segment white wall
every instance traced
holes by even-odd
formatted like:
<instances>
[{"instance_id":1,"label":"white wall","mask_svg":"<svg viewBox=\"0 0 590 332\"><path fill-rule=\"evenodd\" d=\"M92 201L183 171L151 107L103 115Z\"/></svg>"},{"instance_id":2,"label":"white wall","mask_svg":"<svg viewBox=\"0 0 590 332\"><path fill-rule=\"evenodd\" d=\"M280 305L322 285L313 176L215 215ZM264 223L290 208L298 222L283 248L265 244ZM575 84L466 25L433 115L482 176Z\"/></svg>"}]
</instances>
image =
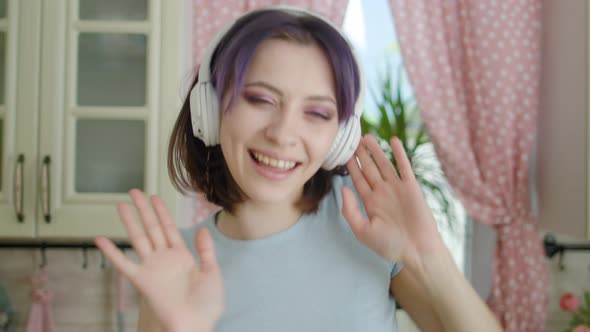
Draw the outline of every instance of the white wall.
<instances>
[{"instance_id":1,"label":"white wall","mask_svg":"<svg viewBox=\"0 0 590 332\"><path fill-rule=\"evenodd\" d=\"M587 233L585 223L587 219L586 210L588 199L586 186L587 182L587 97L588 93L587 66L588 58L587 49L588 45L587 14L588 0L568 0L562 1L544 0L543 32L543 75L538 136L536 178L537 184L539 221L542 229L556 234L559 241L572 243L584 240ZM565 271L559 270L556 256L550 262L550 286L549 319L546 331L563 331L570 320L570 315L559 310L559 298L565 291L581 296L583 289L590 289L590 273L588 269L590 262L590 252L568 253L564 257Z\"/></svg>"},{"instance_id":2,"label":"white wall","mask_svg":"<svg viewBox=\"0 0 590 332\"><path fill-rule=\"evenodd\" d=\"M564 1L544 0L543 35L543 75L538 135L537 180L539 218L541 227L552 232L581 237L585 234L586 206L588 201L586 189L587 177L586 173L587 149L587 96L588 90L587 71L587 0L568 0Z\"/></svg>"}]
</instances>

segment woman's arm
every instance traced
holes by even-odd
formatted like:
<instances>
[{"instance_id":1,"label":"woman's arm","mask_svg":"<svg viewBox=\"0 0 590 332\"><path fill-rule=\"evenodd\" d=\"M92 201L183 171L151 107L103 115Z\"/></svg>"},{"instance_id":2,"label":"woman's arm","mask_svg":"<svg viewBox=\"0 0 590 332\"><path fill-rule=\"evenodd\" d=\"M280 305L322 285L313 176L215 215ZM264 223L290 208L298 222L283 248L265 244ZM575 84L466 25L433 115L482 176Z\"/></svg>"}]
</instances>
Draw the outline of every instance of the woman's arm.
<instances>
[{"instance_id":1,"label":"woman's arm","mask_svg":"<svg viewBox=\"0 0 590 332\"><path fill-rule=\"evenodd\" d=\"M164 332L164 331L160 323L157 319L155 315L142 297L140 301L139 312L138 326L137 331L140 332Z\"/></svg>"},{"instance_id":2,"label":"woman's arm","mask_svg":"<svg viewBox=\"0 0 590 332\"><path fill-rule=\"evenodd\" d=\"M396 299L420 329L427 332L436 331L498 331L502 330L496 319L474 290L457 267L449 254L446 258L441 255L433 258L426 270L420 273L404 268L391 280L390 289Z\"/></svg>"},{"instance_id":3,"label":"woman's arm","mask_svg":"<svg viewBox=\"0 0 590 332\"><path fill-rule=\"evenodd\" d=\"M382 150L375 138L369 135L362 138L356 153L357 160L353 157L347 164L348 170L366 210L366 218L361 212L353 192L350 188L342 187L343 213L357 239L389 261L403 263L406 274L411 277L402 278L402 285L396 286L396 290L417 323L435 330L441 326L431 318L423 318L429 316L437 316L445 330L455 332L470 331L503 331L498 321L459 271L438 232L432 212L426 202L401 143L396 137L391 140L391 147L398 167L397 171ZM398 290L407 285L413 286L403 292Z\"/></svg>"},{"instance_id":4,"label":"woman's arm","mask_svg":"<svg viewBox=\"0 0 590 332\"><path fill-rule=\"evenodd\" d=\"M213 332L213 328L197 326L186 326L186 329L180 328L171 329L167 331L162 327L162 325L157 318L156 315L143 298L140 300L139 315L137 332L191 332Z\"/></svg>"},{"instance_id":5,"label":"woman's arm","mask_svg":"<svg viewBox=\"0 0 590 332\"><path fill-rule=\"evenodd\" d=\"M446 247L439 252L422 258L423 265L413 273L430 298L431 304L444 326L446 331L502 331L502 328L496 318L488 307L482 300L455 264Z\"/></svg>"},{"instance_id":6,"label":"woman's arm","mask_svg":"<svg viewBox=\"0 0 590 332\"><path fill-rule=\"evenodd\" d=\"M443 325L433 307L429 296L409 270L404 268L391 279L390 290L395 299L414 322L420 331L429 332L440 332L444 331Z\"/></svg>"}]
</instances>

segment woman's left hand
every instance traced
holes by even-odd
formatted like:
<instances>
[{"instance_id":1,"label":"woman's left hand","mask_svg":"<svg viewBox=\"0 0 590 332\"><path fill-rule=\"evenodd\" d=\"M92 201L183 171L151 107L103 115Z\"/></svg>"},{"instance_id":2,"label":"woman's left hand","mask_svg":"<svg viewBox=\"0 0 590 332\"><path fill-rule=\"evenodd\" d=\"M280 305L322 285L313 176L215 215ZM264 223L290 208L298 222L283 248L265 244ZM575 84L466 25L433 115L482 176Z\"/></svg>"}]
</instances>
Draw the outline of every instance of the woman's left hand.
<instances>
[{"instance_id":1,"label":"woman's left hand","mask_svg":"<svg viewBox=\"0 0 590 332\"><path fill-rule=\"evenodd\" d=\"M224 307L224 294L222 274L216 259L213 240L207 228L200 228L194 239L200 262L198 264L183 240L181 234L169 213L163 201L157 196L151 196L152 208L141 191L135 189L130 191L130 195L136 207L141 220L141 225L137 221L131 207L126 203L118 204L118 210L130 241L140 260L137 264L130 259L107 238L98 236L95 241L96 245L121 273L127 277L147 302L165 331L213 331L215 325L222 315Z\"/></svg>"},{"instance_id":2,"label":"woman's left hand","mask_svg":"<svg viewBox=\"0 0 590 332\"><path fill-rule=\"evenodd\" d=\"M397 137L391 139L391 147L399 169L399 175L373 136L368 135L362 138L355 154L360 163L360 168L354 157L348 162L347 166L355 187L364 205L368 218L363 215L359 209L357 200L351 189L346 187L342 188L343 202L342 212L350 225L357 239L386 259L393 262L400 262L409 267L418 267L424 256L436 253L445 247L439 235L431 209L427 204L401 143Z\"/></svg>"}]
</instances>

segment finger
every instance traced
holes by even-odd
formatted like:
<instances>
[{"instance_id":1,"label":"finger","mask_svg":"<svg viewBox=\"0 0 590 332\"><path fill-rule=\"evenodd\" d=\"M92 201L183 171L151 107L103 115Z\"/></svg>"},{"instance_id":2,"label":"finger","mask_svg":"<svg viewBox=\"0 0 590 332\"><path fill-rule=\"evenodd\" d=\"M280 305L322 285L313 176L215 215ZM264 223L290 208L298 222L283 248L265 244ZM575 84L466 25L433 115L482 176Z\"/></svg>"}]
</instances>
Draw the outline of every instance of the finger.
<instances>
[{"instance_id":1,"label":"finger","mask_svg":"<svg viewBox=\"0 0 590 332\"><path fill-rule=\"evenodd\" d=\"M150 241L147 237L143 229L139 225L136 220L134 215L129 205L125 203L121 203L117 205L118 212L125 227L128 235L129 240L140 258L143 258L147 255L152 251L152 245Z\"/></svg>"},{"instance_id":2,"label":"finger","mask_svg":"<svg viewBox=\"0 0 590 332\"><path fill-rule=\"evenodd\" d=\"M140 190L134 189L129 192L129 193L138 211L142 221L145 230L152 244L154 249L167 248L167 244L163 233L161 227L154 214L151 208L147 202L143 193Z\"/></svg>"},{"instance_id":3,"label":"finger","mask_svg":"<svg viewBox=\"0 0 590 332\"><path fill-rule=\"evenodd\" d=\"M367 135L365 139L368 148L378 168L383 179L388 180L395 180L400 179L391 161L389 160L377 141L372 135Z\"/></svg>"},{"instance_id":4,"label":"finger","mask_svg":"<svg viewBox=\"0 0 590 332\"><path fill-rule=\"evenodd\" d=\"M401 180L413 179L416 177L412 169L411 164L408 158L401 142L396 136L391 139L391 145L395 160L396 160L400 174Z\"/></svg>"},{"instance_id":5,"label":"finger","mask_svg":"<svg viewBox=\"0 0 590 332\"><path fill-rule=\"evenodd\" d=\"M184 247L185 245L183 240L177 227L169 213L163 201L157 196L153 195L151 199L152 204L157 215L164 233L164 235L169 247Z\"/></svg>"},{"instance_id":6,"label":"finger","mask_svg":"<svg viewBox=\"0 0 590 332\"><path fill-rule=\"evenodd\" d=\"M110 240L104 237L96 237L95 242L96 246L115 267L115 268L129 279L132 281L138 270L138 266L133 262L126 257Z\"/></svg>"},{"instance_id":7,"label":"finger","mask_svg":"<svg viewBox=\"0 0 590 332\"><path fill-rule=\"evenodd\" d=\"M381 175L375 163L372 158L369 154L365 142L364 137L358 147L356 152L360 162L360 166L364 177L367 181L371 188L374 188L380 183L384 180Z\"/></svg>"},{"instance_id":8,"label":"finger","mask_svg":"<svg viewBox=\"0 0 590 332\"><path fill-rule=\"evenodd\" d=\"M206 228L202 228L197 231L195 238L195 246L197 250L201 263L201 268L206 271L217 270L218 266L215 253L214 244L211 236L209 232Z\"/></svg>"},{"instance_id":9,"label":"finger","mask_svg":"<svg viewBox=\"0 0 590 332\"><path fill-rule=\"evenodd\" d=\"M353 192L350 188L346 187L341 188L343 202L342 213L345 218L349 224L353 232L358 239L361 239L369 222L362 214L358 206L357 200Z\"/></svg>"},{"instance_id":10,"label":"finger","mask_svg":"<svg viewBox=\"0 0 590 332\"><path fill-rule=\"evenodd\" d=\"M355 187L357 191L361 197L365 197L367 195L371 193L371 188L362 174L362 171L359 166L356 155L355 155L347 162L347 168L352 180Z\"/></svg>"}]
</instances>

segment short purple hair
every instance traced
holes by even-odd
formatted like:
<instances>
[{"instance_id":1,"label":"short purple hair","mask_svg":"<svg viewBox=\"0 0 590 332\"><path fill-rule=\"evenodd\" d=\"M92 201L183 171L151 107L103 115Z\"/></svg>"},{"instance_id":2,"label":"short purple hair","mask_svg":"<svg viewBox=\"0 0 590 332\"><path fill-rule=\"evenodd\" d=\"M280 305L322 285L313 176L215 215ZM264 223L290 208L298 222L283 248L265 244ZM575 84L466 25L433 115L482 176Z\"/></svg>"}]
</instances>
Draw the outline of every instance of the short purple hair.
<instances>
[{"instance_id":1,"label":"short purple hair","mask_svg":"<svg viewBox=\"0 0 590 332\"><path fill-rule=\"evenodd\" d=\"M257 47L265 40L275 38L306 44L318 45L324 52L330 61L335 82L338 116L340 123L348 120L351 116L360 93L360 70L352 52L351 47L337 29L323 20L311 15L292 14L282 10L265 9L247 14L238 20L224 36L213 54L210 66L211 82L216 89L217 97L220 102L224 93L230 93L230 106L239 95L248 68ZM171 135L168 151L168 167L171 180L174 186L183 193L187 190L204 192L208 200L232 212L239 203L248 199L230 173L220 145L208 146L193 134L190 110L190 91L184 101ZM348 174L346 166L342 165L332 170L319 169L303 186L303 194L296 203L296 207L306 214L316 212L322 199L332 190L332 176ZM199 77L195 77L190 89L195 88Z\"/></svg>"},{"instance_id":2,"label":"short purple hair","mask_svg":"<svg viewBox=\"0 0 590 332\"><path fill-rule=\"evenodd\" d=\"M353 114L356 101L360 92L360 70L348 42L337 30L328 23L312 15L292 14L284 10L270 9L264 9L255 11L240 18L222 38L213 54L211 66L211 81L217 92L217 96L220 106L223 95L233 82L233 90L230 100L230 106L240 92L248 68L251 62L256 49L264 40L271 38L280 38L305 43L313 42L319 46L325 53L330 61L335 84L339 123L345 121Z\"/></svg>"}]
</instances>

